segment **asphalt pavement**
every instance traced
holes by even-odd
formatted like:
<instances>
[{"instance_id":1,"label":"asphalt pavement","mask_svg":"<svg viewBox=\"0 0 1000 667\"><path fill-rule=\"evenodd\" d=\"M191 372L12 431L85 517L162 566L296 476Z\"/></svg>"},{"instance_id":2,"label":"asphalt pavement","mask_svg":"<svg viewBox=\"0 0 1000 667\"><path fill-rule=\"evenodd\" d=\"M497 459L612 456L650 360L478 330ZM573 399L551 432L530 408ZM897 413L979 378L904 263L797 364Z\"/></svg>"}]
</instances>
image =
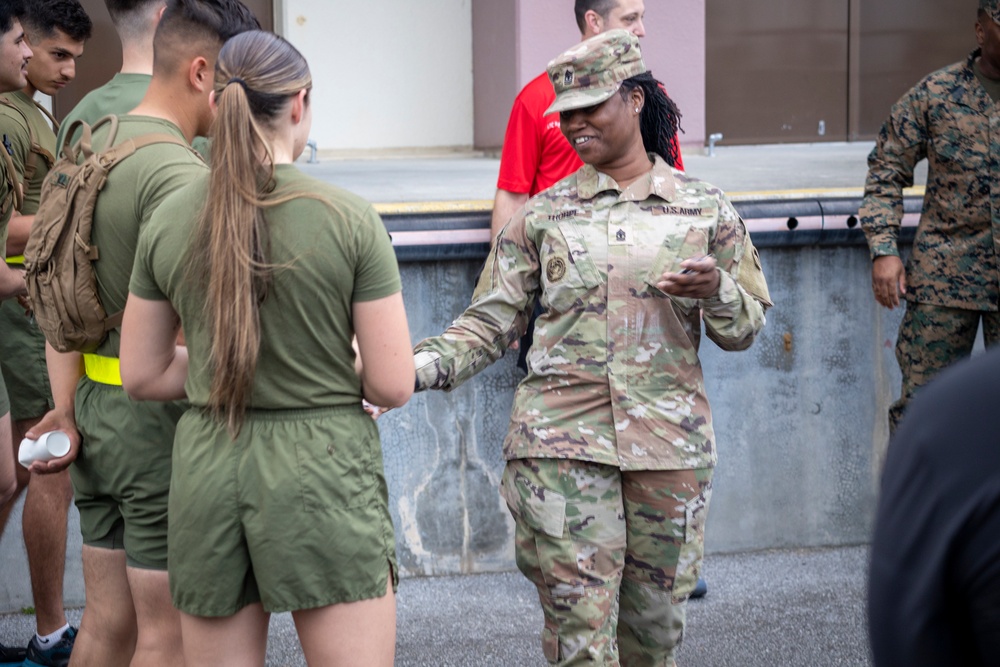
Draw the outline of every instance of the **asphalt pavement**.
<instances>
[{"instance_id":1,"label":"asphalt pavement","mask_svg":"<svg viewBox=\"0 0 1000 667\"><path fill-rule=\"evenodd\" d=\"M680 667L860 667L870 666L865 617L865 581L867 546L809 550L786 550L709 556L705 561L709 593L704 599L689 601L687 634L678 656ZM396 662L397 667L545 667L539 641L542 619L534 588L518 572L480 575L403 579L399 587ZM277 614L271 620L267 666L298 667L305 665L290 614ZM0 643L25 642L34 630L34 617L28 614L0 615ZM80 609L70 613L72 623L79 623Z\"/></svg>"}]
</instances>

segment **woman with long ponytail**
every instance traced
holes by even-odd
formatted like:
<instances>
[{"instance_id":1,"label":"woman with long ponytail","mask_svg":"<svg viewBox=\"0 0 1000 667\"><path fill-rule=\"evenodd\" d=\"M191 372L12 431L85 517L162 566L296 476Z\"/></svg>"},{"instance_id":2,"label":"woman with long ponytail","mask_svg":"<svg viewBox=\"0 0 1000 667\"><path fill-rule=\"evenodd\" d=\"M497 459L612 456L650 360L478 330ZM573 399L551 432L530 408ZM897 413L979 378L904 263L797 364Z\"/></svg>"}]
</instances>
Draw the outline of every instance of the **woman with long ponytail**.
<instances>
[{"instance_id":1,"label":"woman with long ponytail","mask_svg":"<svg viewBox=\"0 0 1000 667\"><path fill-rule=\"evenodd\" d=\"M369 204L349 193L306 176L292 164L304 150L311 124L311 76L303 56L281 37L260 31L240 34L225 44L218 59L210 102L215 113L210 174L165 200L141 236L123 328L122 376L132 398L161 400L187 396L193 407L178 423L169 508L169 571L173 603L181 610L185 660L188 665L263 665L269 612L291 610L308 664L392 665L394 652L396 565L377 428L362 408L362 399L387 408L404 404L412 393L414 372L398 271L387 232ZM183 327L187 347L176 345L177 328ZM356 371L352 340L355 336L360 362Z\"/></svg>"}]
</instances>

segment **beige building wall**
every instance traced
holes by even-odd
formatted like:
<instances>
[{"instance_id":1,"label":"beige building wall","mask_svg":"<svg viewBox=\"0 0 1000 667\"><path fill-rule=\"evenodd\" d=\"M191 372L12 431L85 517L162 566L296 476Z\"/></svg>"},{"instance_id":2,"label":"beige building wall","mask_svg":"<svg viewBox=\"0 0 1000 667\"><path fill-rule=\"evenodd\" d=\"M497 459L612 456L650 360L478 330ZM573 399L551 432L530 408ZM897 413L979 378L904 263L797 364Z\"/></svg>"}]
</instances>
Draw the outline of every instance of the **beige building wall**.
<instances>
[{"instance_id":1,"label":"beige building wall","mask_svg":"<svg viewBox=\"0 0 1000 667\"><path fill-rule=\"evenodd\" d=\"M278 30L308 58L314 79L313 136L321 151L338 150L472 146L473 138L472 21L470 0L383 0L350 3L325 0L284 0L276 6L279 14Z\"/></svg>"},{"instance_id":2,"label":"beige building wall","mask_svg":"<svg viewBox=\"0 0 1000 667\"><path fill-rule=\"evenodd\" d=\"M574 0L473 0L473 29L475 52L476 145L485 149L500 146L512 103L520 88L541 73L551 59L580 40L580 33L575 21ZM662 83L683 112L681 144L688 147L701 146L705 139L705 40L706 0L645 0L645 25L647 34L642 43L643 56L649 68Z\"/></svg>"}]
</instances>

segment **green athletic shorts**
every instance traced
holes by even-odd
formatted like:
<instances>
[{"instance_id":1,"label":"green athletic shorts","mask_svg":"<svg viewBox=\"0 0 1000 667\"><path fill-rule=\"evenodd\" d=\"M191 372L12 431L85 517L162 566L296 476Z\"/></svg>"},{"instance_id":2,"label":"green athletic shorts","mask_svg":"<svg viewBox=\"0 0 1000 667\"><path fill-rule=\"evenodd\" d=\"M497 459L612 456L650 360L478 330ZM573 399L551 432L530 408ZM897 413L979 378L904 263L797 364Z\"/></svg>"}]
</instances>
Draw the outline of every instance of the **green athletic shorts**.
<instances>
[{"instance_id":1,"label":"green athletic shorts","mask_svg":"<svg viewBox=\"0 0 1000 667\"><path fill-rule=\"evenodd\" d=\"M174 434L177 421L189 406L187 402L139 402L130 400L121 387L97 383L85 377L79 383L76 396L76 420L83 442L80 454L70 469L84 544L101 548L124 549L128 566L158 570L167 570L167 508Z\"/></svg>"},{"instance_id":2,"label":"green athletic shorts","mask_svg":"<svg viewBox=\"0 0 1000 667\"><path fill-rule=\"evenodd\" d=\"M45 358L45 339L34 320L27 317L23 309L14 298L0 303L0 371L9 396L11 416L14 421L42 417L53 405Z\"/></svg>"},{"instance_id":3,"label":"green athletic shorts","mask_svg":"<svg viewBox=\"0 0 1000 667\"><path fill-rule=\"evenodd\" d=\"M169 575L174 606L187 614L206 617L228 616L257 601L269 612L308 609L384 596L390 574L394 591L397 585L394 533L389 510L378 429L360 405L312 410L250 411L236 440L231 440L224 426L201 409L190 409L178 423L170 494Z\"/></svg>"}]
</instances>

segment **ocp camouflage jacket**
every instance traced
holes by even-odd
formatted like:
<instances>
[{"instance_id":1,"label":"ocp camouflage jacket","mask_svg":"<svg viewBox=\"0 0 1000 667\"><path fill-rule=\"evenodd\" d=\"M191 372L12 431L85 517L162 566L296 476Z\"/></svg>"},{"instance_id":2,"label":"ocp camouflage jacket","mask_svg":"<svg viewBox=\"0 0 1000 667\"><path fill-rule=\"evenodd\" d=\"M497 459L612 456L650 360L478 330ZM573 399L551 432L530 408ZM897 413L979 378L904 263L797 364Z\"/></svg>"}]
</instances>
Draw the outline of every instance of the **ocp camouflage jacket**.
<instances>
[{"instance_id":1,"label":"ocp camouflage jacket","mask_svg":"<svg viewBox=\"0 0 1000 667\"><path fill-rule=\"evenodd\" d=\"M504 450L506 458L569 458L634 469L687 469L713 466L716 460L712 419L698 355L703 319L707 336L727 351L747 348L763 325L768 293L758 259L744 225L722 191L672 169L657 156L653 170L622 191L614 180L588 165L530 200L503 230L484 269L471 305L442 335L420 342L415 351L419 388L452 389L500 357L522 333L537 298L545 312L537 319L526 376L517 388ZM718 296L702 301L670 297L655 286L664 272L678 270L682 259L714 253L722 275Z\"/></svg>"}]
</instances>

